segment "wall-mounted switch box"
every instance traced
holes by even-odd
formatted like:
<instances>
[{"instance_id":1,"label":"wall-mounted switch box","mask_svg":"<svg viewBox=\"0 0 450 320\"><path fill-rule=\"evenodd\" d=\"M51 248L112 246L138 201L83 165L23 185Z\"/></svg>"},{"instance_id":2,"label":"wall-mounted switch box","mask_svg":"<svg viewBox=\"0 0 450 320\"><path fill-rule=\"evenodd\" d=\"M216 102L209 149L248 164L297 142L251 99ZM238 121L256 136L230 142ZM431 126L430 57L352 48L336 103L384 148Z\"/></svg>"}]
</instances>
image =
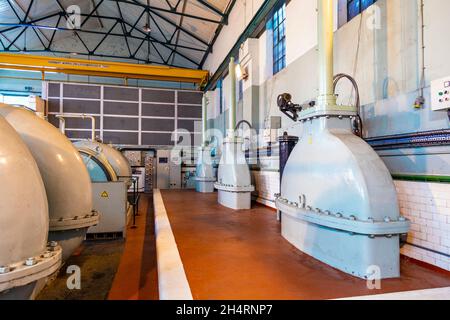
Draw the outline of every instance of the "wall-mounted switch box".
<instances>
[{"instance_id":1,"label":"wall-mounted switch box","mask_svg":"<svg viewBox=\"0 0 450 320\"><path fill-rule=\"evenodd\" d=\"M431 82L431 95L432 111L438 111L450 109L450 77L446 77L448 78L439 79Z\"/></svg>"},{"instance_id":2,"label":"wall-mounted switch box","mask_svg":"<svg viewBox=\"0 0 450 320\"><path fill-rule=\"evenodd\" d=\"M281 127L281 117L277 116L271 116L270 118L266 120L266 123L265 128L263 133L264 139L265 142L269 143L274 143L277 141L278 135L278 131Z\"/></svg>"}]
</instances>

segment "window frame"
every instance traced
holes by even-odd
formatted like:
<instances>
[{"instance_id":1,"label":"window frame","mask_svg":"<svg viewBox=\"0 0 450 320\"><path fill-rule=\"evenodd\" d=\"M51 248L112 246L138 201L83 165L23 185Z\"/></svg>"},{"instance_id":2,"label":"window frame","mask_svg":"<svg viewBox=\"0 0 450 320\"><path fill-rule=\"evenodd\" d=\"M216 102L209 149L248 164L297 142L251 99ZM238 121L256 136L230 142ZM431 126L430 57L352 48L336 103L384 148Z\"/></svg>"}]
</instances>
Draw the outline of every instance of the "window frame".
<instances>
[{"instance_id":1,"label":"window frame","mask_svg":"<svg viewBox=\"0 0 450 320\"><path fill-rule=\"evenodd\" d=\"M346 22L350 21L356 17L368 8L377 2L379 0L347 0L345 1L346 9ZM352 10L351 4L355 4L353 3L358 3L357 10L353 12L351 12Z\"/></svg>"},{"instance_id":2,"label":"window frame","mask_svg":"<svg viewBox=\"0 0 450 320\"><path fill-rule=\"evenodd\" d=\"M273 56L272 67L273 75L277 74L286 67L286 1L280 1L277 5L273 10L271 17L271 22L273 34L272 37L272 52Z\"/></svg>"}]
</instances>

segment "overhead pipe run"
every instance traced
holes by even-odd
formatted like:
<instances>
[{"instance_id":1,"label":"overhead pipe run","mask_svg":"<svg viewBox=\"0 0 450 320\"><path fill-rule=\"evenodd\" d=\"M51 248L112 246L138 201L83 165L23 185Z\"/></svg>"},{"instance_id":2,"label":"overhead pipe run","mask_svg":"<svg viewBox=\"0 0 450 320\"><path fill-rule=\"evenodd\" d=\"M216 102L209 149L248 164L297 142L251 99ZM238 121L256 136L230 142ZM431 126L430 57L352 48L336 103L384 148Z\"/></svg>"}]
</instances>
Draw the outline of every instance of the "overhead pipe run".
<instances>
[{"instance_id":1,"label":"overhead pipe run","mask_svg":"<svg viewBox=\"0 0 450 320\"><path fill-rule=\"evenodd\" d=\"M352 121L357 115L356 107L337 106L333 83L333 0L318 0L319 94L316 103L300 107L291 103L289 97L282 99L280 109L293 112L292 120L303 122L303 135L289 157L282 176L281 193L276 198L276 206L281 217L282 235L298 249L340 270L360 278L372 277L376 279L400 277L400 237L409 231L410 222L400 215L395 187L390 174L384 163L370 146L353 132Z\"/></svg>"},{"instance_id":2,"label":"overhead pipe run","mask_svg":"<svg viewBox=\"0 0 450 320\"><path fill-rule=\"evenodd\" d=\"M254 186L251 183L251 179L249 167L246 161L245 154L242 148L244 140L240 137L235 137L236 117L236 78L234 58L231 58L229 66L230 90L230 98L229 119L227 136L224 142L223 147L222 156L219 164L218 173L218 181L213 185L218 191L218 202L222 205L236 210L243 209L251 209L251 194L254 190Z\"/></svg>"},{"instance_id":3,"label":"overhead pipe run","mask_svg":"<svg viewBox=\"0 0 450 320\"><path fill-rule=\"evenodd\" d=\"M49 224L48 203L44 184L39 169L33 156L20 136L6 120L0 116L0 171L1 182L0 187L0 300L19 299L31 299L37 282L45 282L46 278L56 272L61 264L62 249L57 243L47 244Z\"/></svg>"}]
</instances>

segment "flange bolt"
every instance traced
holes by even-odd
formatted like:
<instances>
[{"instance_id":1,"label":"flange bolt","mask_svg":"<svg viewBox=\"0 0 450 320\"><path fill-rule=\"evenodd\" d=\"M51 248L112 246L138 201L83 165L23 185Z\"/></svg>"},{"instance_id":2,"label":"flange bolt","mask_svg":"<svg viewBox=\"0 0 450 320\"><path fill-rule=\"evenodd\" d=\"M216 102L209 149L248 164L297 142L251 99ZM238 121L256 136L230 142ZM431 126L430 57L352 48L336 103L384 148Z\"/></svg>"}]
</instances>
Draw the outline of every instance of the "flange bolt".
<instances>
[{"instance_id":1,"label":"flange bolt","mask_svg":"<svg viewBox=\"0 0 450 320\"><path fill-rule=\"evenodd\" d=\"M27 266L32 266L36 264L37 263L35 258L33 257L26 259L25 264Z\"/></svg>"},{"instance_id":2,"label":"flange bolt","mask_svg":"<svg viewBox=\"0 0 450 320\"><path fill-rule=\"evenodd\" d=\"M49 251L55 251L57 246L58 246L58 243L55 241L51 241L48 243Z\"/></svg>"},{"instance_id":3,"label":"flange bolt","mask_svg":"<svg viewBox=\"0 0 450 320\"><path fill-rule=\"evenodd\" d=\"M10 272L10 267L6 266L0 266L0 274L4 274Z\"/></svg>"}]
</instances>

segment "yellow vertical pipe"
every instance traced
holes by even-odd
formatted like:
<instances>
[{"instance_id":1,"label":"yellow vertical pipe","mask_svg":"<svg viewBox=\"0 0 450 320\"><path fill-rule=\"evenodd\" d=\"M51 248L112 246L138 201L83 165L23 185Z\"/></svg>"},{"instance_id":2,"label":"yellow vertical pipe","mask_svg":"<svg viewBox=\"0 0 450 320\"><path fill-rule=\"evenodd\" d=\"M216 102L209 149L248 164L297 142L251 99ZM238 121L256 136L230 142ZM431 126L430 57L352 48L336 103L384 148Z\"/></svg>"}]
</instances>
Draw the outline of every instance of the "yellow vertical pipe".
<instances>
[{"instance_id":1,"label":"yellow vertical pipe","mask_svg":"<svg viewBox=\"0 0 450 320\"><path fill-rule=\"evenodd\" d=\"M202 101L202 145L205 146L206 146L206 140L207 122L207 99L206 94L203 94Z\"/></svg>"},{"instance_id":2,"label":"yellow vertical pipe","mask_svg":"<svg viewBox=\"0 0 450 320\"><path fill-rule=\"evenodd\" d=\"M233 136L236 124L236 70L235 61L233 57L230 60L229 68L230 88L230 97L229 122L229 126L228 131L230 136Z\"/></svg>"},{"instance_id":3,"label":"yellow vertical pipe","mask_svg":"<svg viewBox=\"0 0 450 320\"><path fill-rule=\"evenodd\" d=\"M324 108L331 105L336 105L336 98L334 94L333 83L334 68L333 66L334 30L333 9L334 11L333 0L318 0L318 39L319 61L319 91L318 104L319 108Z\"/></svg>"}]
</instances>

